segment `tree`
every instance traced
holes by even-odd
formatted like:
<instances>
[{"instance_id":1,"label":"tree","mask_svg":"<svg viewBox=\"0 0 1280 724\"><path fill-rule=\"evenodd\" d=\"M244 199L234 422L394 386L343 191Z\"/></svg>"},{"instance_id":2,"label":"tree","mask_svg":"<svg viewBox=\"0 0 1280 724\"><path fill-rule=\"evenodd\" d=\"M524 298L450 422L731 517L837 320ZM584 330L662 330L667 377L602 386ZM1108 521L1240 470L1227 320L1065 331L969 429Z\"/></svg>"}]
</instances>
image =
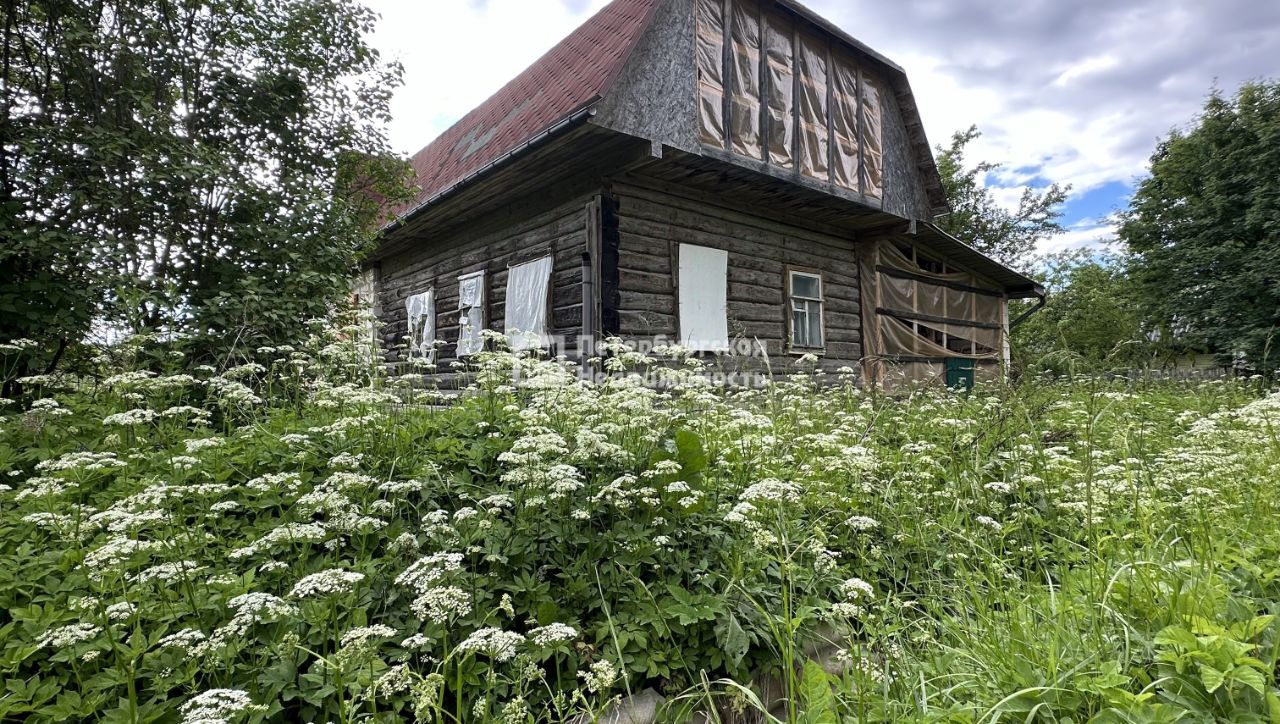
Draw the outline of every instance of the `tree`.
<instances>
[{"instance_id":1,"label":"tree","mask_svg":"<svg viewBox=\"0 0 1280 724\"><path fill-rule=\"evenodd\" d=\"M1011 344L1015 359L1024 367L1045 367L1056 368L1078 363L1091 369L1141 364L1148 357L1150 348L1143 330L1143 318L1139 299L1127 276L1123 257L1114 253L1081 249L1045 256L1040 261L1041 271L1037 274L1048 292L1046 306L1012 331Z\"/></svg>"},{"instance_id":2,"label":"tree","mask_svg":"<svg viewBox=\"0 0 1280 724\"><path fill-rule=\"evenodd\" d=\"M1151 175L1140 183L1122 220L1118 235L1134 254L1131 273L1163 335L1205 346L1225 358L1239 354L1257 369L1274 370L1280 357L1273 348L1280 328L1280 171L1280 81L1244 84L1232 100L1212 91L1195 126L1186 131L1173 130L1151 157Z\"/></svg>"},{"instance_id":3,"label":"tree","mask_svg":"<svg viewBox=\"0 0 1280 724\"><path fill-rule=\"evenodd\" d=\"M991 189L984 184L987 175L1002 165L983 161L966 169L964 153L967 145L981 135L975 125L966 130L953 133L949 148L936 147L937 162L946 195L953 211L938 223L941 228L989 256L1010 266L1027 267L1038 242L1063 231L1060 222L1062 205L1071 187L1054 183L1042 191L1024 188L1016 213L998 203Z\"/></svg>"},{"instance_id":4,"label":"tree","mask_svg":"<svg viewBox=\"0 0 1280 724\"><path fill-rule=\"evenodd\" d=\"M148 330L188 341L195 358L206 358L295 338L308 318L321 316L345 289L359 250L375 230L381 200L402 196L406 165L390 155L382 128L400 71L365 43L375 16L352 0L10 0L5 3L0 68L0 234L0 342L26 337L40 342L27 370L52 367L62 351L94 326L130 331Z\"/></svg>"}]
</instances>

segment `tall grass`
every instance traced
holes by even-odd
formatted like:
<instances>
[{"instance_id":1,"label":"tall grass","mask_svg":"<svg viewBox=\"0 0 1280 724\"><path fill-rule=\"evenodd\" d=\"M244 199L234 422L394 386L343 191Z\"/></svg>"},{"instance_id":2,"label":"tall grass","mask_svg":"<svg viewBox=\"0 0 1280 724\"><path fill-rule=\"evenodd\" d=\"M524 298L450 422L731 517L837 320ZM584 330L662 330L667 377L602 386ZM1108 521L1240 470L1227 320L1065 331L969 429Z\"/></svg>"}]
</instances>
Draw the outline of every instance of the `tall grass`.
<instances>
[{"instance_id":1,"label":"tall grass","mask_svg":"<svg viewBox=\"0 0 1280 724\"><path fill-rule=\"evenodd\" d=\"M183 373L119 373L97 381L37 378L0 420L0 668L7 682L0 715L12 719L439 721L590 721L648 690L663 720L900 721L1280 721L1275 679L1280 536L1275 504L1280 401L1258 381L1029 381L962 394L927 388L870 394L850 374L824 375L802 367L757 391L709 387L694 359L667 369L661 390L632 375L655 361L615 348L608 381L587 385L561 365L498 352L477 359L475 387L448 408L415 377L388 380L361 364L356 345L320 337L308 348L273 350L275 364Z\"/></svg>"}]
</instances>

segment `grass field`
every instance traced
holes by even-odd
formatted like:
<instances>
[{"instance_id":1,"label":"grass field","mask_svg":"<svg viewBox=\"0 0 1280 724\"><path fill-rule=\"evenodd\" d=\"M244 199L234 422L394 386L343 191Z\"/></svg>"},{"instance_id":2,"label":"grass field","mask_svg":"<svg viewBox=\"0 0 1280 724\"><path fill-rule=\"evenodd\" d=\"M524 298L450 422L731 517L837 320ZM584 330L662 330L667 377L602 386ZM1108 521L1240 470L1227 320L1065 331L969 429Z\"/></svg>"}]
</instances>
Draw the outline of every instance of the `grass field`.
<instances>
[{"instance_id":1,"label":"grass field","mask_svg":"<svg viewBox=\"0 0 1280 724\"><path fill-rule=\"evenodd\" d=\"M669 389L656 392L625 373L648 363L634 354L617 356L611 382L585 385L559 366L498 354L482 359L476 393L447 409L413 405L409 379L373 381L353 367L344 347L273 350L275 364L187 374L124 373L100 380L28 379L27 396L0 409L0 717L7 721L563 721L600 716L616 699L652 689L663 698L658 719L836 721L1280 721L1276 676L1280 565L1280 519L1277 515L1280 401L1261 380L1136 384L1087 379L980 388L967 395L932 389L873 396L840 376L785 375L764 389L728 392L703 385L693 362L669 372Z\"/></svg>"}]
</instances>

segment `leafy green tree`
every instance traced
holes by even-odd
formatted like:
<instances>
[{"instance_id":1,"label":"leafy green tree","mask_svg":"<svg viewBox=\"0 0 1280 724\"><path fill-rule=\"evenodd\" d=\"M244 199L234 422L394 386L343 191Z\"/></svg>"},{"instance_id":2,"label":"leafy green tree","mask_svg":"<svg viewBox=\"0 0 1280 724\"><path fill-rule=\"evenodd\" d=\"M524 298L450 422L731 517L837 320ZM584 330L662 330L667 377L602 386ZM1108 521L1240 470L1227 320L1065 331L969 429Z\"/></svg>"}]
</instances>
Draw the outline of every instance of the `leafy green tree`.
<instances>
[{"instance_id":1,"label":"leafy green tree","mask_svg":"<svg viewBox=\"0 0 1280 724\"><path fill-rule=\"evenodd\" d=\"M1258 369L1275 370L1280 356L1274 348L1280 324L1280 81L1244 84L1230 100L1214 90L1196 123L1189 130L1173 130L1151 157L1151 176L1140 183L1118 232L1133 253L1132 274L1154 319L1159 321L1162 335L1202 345L1224 357L1239 354Z\"/></svg>"},{"instance_id":2,"label":"leafy green tree","mask_svg":"<svg viewBox=\"0 0 1280 724\"><path fill-rule=\"evenodd\" d=\"M1039 191L1027 187L1023 191L1017 211L1010 211L998 203L991 189L984 184L987 174L1000 168L1001 164L979 162L971 166L966 165L965 153L967 145L981 135L975 126L952 134L950 147L936 147L937 163L952 211L938 223L941 228L987 255L1015 268L1028 267L1037 243L1063 231L1060 221L1062 204L1071 187L1055 184Z\"/></svg>"},{"instance_id":3,"label":"leafy green tree","mask_svg":"<svg viewBox=\"0 0 1280 724\"><path fill-rule=\"evenodd\" d=\"M1025 368L1050 368L1061 372L1072 366L1093 369L1107 367L1126 367L1142 364L1148 358L1150 347L1143 330L1143 319L1140 301L1127 276L1123 257L1114 253L1080 249L1047 256L1040 260L1042 270L1038 275L1048 291L1046 306L1012 331L1011 344L1016 363Z\"/></svg>"},{"instance_id":4,"label":"leafy green tree","mask_svg":"<svg viewBox=\"0 0 1280 724\"><path fill-rule=\"evenodd\" d=\"M144 330L188 341L194 357L205 359L299 336L308 318L319 316L344 292L359 250L374 232L380 201L403 194L404 164L390 155L382 129L400 69L383 61L366 40L376 16L352 0L30 0L5 3L0 68L0 235L0 342L27 337L39 343L26 371L51 368L64 350L94 327L130 332Z\"/></svg>"}]
</instances>

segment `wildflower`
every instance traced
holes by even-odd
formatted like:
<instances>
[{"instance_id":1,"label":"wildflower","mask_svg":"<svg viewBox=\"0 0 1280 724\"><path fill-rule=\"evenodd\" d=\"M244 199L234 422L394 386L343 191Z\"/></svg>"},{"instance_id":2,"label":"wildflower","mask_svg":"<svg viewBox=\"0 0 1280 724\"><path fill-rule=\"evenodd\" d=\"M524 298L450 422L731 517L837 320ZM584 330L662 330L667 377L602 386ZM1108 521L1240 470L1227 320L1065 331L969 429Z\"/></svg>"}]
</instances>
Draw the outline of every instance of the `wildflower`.
<instances>
[{"instance_id":1,"label":"wildflower","mask_svg":"<svg viewBox=\"0 0 1280 724\"><path fill-rule=\"evenodd\" d=\"M846 519L845 524L856 531L868 531L879 527L879 522L873 518L865 516L856 515Z\"/></svg>"},{"instance_id":2,"label":"wildflower","mask_svg":"<svg viewBox=\"0 0 1280 724\"><path fill-rule=\"evenodd\" d=\"M423 634L414 634L401 641L401 647L410 650L415 650L422 649L431 644L432 640L427 636Z\"/></svg>"},{"instance_id":3,"label":"wildflower","mask_svg":"<svg viewBox=\"0 0 1280 724\"><path fill-rule=\"evenodd\" d=\"M469 594L454 585L424 589L412 603L410 607L412 612L420 619L442 624L453 618L464 616L471 612L472 606Z\"/></svg>"},{"instance_id":4,"label":"wildflower","mask_svg":"<svg viewBox=\"0 0 1280 724\"><path fill-rule=\"evenodd\" d=\"M106 617L112 621L122 621L127 620L135 613L137 609L136 605L126 601L122 601L108 606L105 610Z\"/></svg>"},{"instance_id":5,"label":"wildflower","mask_svg":"<svg viewBox=\"0 0 1280 724\"><path fill-rule=\"evenodd\" d=\"M588 670L578 672L579 677L583 679L591 693L599 693L608 689L613 685L618 676L618 670L609 660L605 659L592 664Z\"/></svg>"},{"instance_id":6,"label":"wildflower","mask_svg":"<svg viewBox=\"0 0 1280 724\"><path fill-rule=\"evenodd\" d=\"M161 638L156 645L157 649L174 648L179 648L189 652L208 638L202 631L188 628Z\"/></svg>"},{"instance_id":7,"label":"wildflower","mask_svg":"<svg viewBox=\"0 0 1280 724\"><path fill-rule=\"evenodd\" d=\"M339 569L330 569L308 575L295 584L289 595L292 598L306 598L345 594L354 590L356 585L365 578L365 574Z\"/></svg>"},{"instance_id":8,"label":"wildflower","mask_svg":"<svg viewBox=\"0 0 1280 724\"><path fill-rule=\"evenodd\" d=\"M182 561L161 563L142 570L134 579L140 583L146 583L154 581L173 582L197 572L204 570L204 566L198 566L195 561L184 560Z\"/></svg>"},{"instance_id":9,"label":"wildflower","mask_svg":"<svg viewBox=\"0 0 1280 724\"><path fill-rule=\"evenodd\" d=\"M420 591L424 590L437 581L444 577L447 572L460 570L463 557L461 553L436 553L419 559L395 579L396 585L405 585Z\"/></svg>"},{"instance_id":10,"label":"wildflower","mask_svg":"<svg viewBox=\"0 0 1280 724\"><path fill-rule=\"evenodd\" d=\"M340 645L345 648L355 646L361 647L368 646L372 640L390 638L397 633L396 629L380 624L361 627L350 630L343 634L340 640Z\"/></svg>"},{"instance_id":11,"label":"wildflower","mask_svg":"<svg viewBox=\"0 0 1280 724\"><path fill-rule=\"evenodd\" d=\"M106 426L128 426L148 423L155 419L157 415L155 411L143 408L139 408L123 412L110 415L102 420L102 424Z\"/></svg>"},{"instance_id":12,"label":"wildflower","mask_svg":"<svg viewBox=\"0 0 1280 724\"><path fill-rule=\"evenodd\" d=\"M984 489L988 491L1000 494L1006 494L1010 493L1012 489L1009 484L1001 481L993 481L984 485Z\"/></svg>"},{"instance_id":13,"label":"wildflower","mask_svg":"<svg viewBox=\"0 0 1280 724\"><path fill-rule=\"evenodd\" d=\"M558 643L571 641L577 638L579 632L571 626L561 623L554 623L529 630L529 637L538 646L552 646Z\"/></svg>"},{"instance_id":14,"label":"wildflower","mask_svg":"<svg viewBox=\"0 0 1280 724\"><path fill-rule=\"evenodd\" d=\"M983 515L975 516L975 521L996 531L1001 530L1003 526L1000 522L988 516Z\"/></svg>"},{"instance_id":15,"label":"wildflower","mask_svg":"<svg viewBox=\"0 0 1280 724\"><path fill-rule=\"evenodd\" d=\"M750 486L740 494L740 500L747 501L797 502L800 496L800 489L795 484L772 478L767 478Z\"/></svg>"},{"instance_id":16,"label":"wildflower","mask_svg":"<svg viewBox=\"0 0 1280 724\"><path fill-rule=\"evenodd\" d=\"M846 580L840 583L838 587L839 592L846 598L854 600L873 596L874 592L872 586L862 579L854 577Z\"/></svg>"},{"instance_id":17,"label":"wildflower","mask_svg":"<svg viewBox=\"0 0 1280 724\"><path fill-rule=\"evenodd\" d=\"M228 722L243 714L267 712L267 706L253 704L249 694L241 690L229 689L213 689L194 696L181 706L184 724L215 724Z\"/></svg>"},{"instance_id":18,"label":"wildflower","mask_svg":"<svg viewBox=\"0 0 1280 724\"><path fill-rule=\"evenodd\" d=\"M525 637L517 633L505 631L496 628L488 627L475 631L458 645L457 650L464 652L470 651L486 653L496 661L504 662L514 658L517 646L525 641Z\"/></svg>"},{"instance_id":19,"label":"wildflower","mask_svg":"<svg viewBox=\"0 0 1280 724\"><path fill-rule=\"evenodd\" d=\"M508 618L515 618L515 612L512 599L509 593L504 593L501 598L498 607L502 611L506 614Z\"/></svg>"},{"instance_id":20,"label":"wildflower","mask_svg":"<svg viewBox=\"0 0 1280 724\"><path fill-rule=\"evenodd\" d=\"M88 623L81 622L60 627L47 632L40 642L40 648L49 647L57 649L63 649L86 642L93 639L102 631L101 627Z\"/></svg>"},{"instance_id":21,"label":"wildflower","mask_svg":"<svg viewBox=\"0 0 1280 724\"><path fill-rule=\"evenodd\" d=\"M197 438L185 440L184 445L185 449L188 454L193 454L204 450L221 447L225 444L225 438L210 437L208 438Z\"/></svg>"}]
</instances>

